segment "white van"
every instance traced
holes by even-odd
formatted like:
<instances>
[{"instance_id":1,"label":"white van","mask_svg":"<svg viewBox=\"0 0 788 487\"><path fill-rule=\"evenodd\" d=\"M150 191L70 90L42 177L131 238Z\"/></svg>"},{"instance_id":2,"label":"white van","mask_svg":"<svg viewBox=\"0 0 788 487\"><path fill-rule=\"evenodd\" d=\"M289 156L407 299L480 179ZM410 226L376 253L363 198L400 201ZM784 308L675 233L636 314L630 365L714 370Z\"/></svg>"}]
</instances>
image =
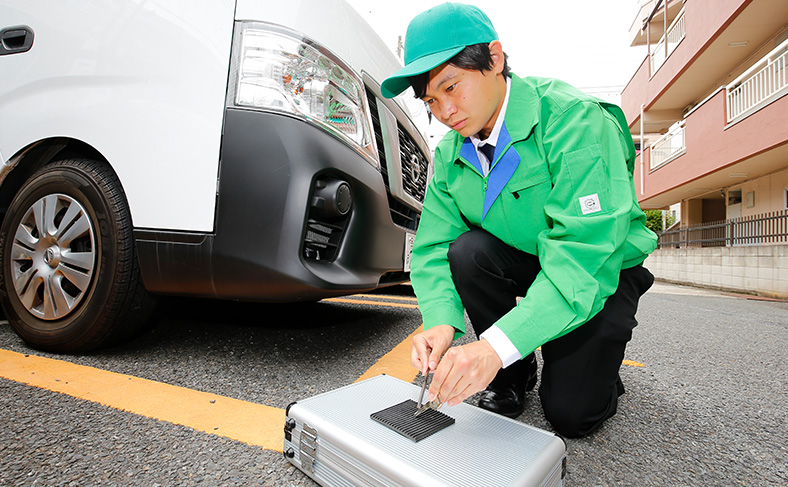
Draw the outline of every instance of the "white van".
<instances>
[{"instance_id":1,"label":"white van","mask_svg":"<svg viewBox=\"0 0 788 487\"><path fill-rule=\"evenodd\" d=\"M407 281L409 246L419 219L427 178L429 149L402 102L382 99L379 83L400 66L396 58L358 14L342 0L84 0L52 1L8 0L0 3L0 279L0 300L6 316L18 334L32 346L51 351L76 352L113 344L137 334L148 318L153 295L160 294L271 302L311 301Z\"/></svg>"}]
</instances>

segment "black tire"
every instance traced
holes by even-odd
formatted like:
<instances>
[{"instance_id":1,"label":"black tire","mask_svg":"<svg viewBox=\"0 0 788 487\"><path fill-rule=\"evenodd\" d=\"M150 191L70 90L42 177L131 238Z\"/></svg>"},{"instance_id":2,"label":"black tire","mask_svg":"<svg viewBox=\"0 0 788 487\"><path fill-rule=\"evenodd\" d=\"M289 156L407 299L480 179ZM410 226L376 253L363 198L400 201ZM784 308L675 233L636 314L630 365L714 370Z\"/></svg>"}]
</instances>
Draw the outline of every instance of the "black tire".
<instances>
[{"instance_id":1,"label":"black tire","mask_svg":"<svg viewBox=\"0 0 788 487\"><path fill-rule=\"evenodd\" d=\"M72 159L55 162L42 168L26 181L13 200L0 229L0 299L7 318L18 335L31 346L46 351L61 353L83 352L116 344L137 334L145 325L153 308L153 300L143 286L136 256L130 212L118 178L109 166L93 160Z\"/></svg>"}]
</instances>

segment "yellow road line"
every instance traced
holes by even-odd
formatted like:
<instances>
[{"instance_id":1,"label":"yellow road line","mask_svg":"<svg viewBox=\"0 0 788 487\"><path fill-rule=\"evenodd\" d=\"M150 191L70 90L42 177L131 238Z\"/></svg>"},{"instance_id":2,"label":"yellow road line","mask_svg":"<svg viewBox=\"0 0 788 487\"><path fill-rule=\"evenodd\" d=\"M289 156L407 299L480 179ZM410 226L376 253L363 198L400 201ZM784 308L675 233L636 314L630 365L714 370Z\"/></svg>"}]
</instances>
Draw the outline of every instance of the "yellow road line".
<instances>
[{"instance_id":1,"label":"yellow road line","mask_svg":"<svg viewBox=\"0 0 788 487\"><path fill-rule=\"evenodd\" d=\"M239 441L269 450L282 452L285 412L281 409L131 376L57 360L14 352L0 349L0 377L17 382L87 400L127 412L188 427L193 429ZM384 373L411 383L419 372L410 365L410 349L413 336L424 329L420 326L404 340L383 356L358 378L356 382ZM398 303L368 302L376 305L408 307L417 307ZM645 367L641 363L624 359L623 365ZM364 301L333 298L329 301L358 303Z\"/></svg>"},{"instance_id":2,"label":"yellow road line","mask_svg":"<svg viewBox=\"0 0 788 487\"><path fill-rule=\"evenodd\" d=\"M418 370L410 365L411 344L413 336L422 331L423 327L419 326L415 331L382 357L370 368L355 381L357 382L377 375L384 374L389 375L407 382L412 382L418 374Z\"/></svg>"},{"instance_id":3,"label":"yellow road line","mask_svg":"<svg viewBox=\"0 0 788 487\"><path fill-rule=\"evenodd\" d=\"M403 342L398 345L381 359L391 363L392 365L383 364L379 367L377 363L357 380L357 381L377 375L380 373L386 373L410 382L418 375L418 371L411 374L409 370L416 370L409 366L400 368L400 366L392 364L400 362L410 364L410 343L413 335L423 329L421 327L415 331ZM402 307L418 309L416 304L411 305L381 301L372 301L357 299L352 297L346 298L328 298L323 300L333 302L357 304L365 304L396 307ZM380 295L357 294L352 296L390 299L411 300L415 301L415 298ZM645 367L645 364L630 360L623 360L622 365L637 367ZM382 371L390 367L391 373ZM381 372L375 373L369 371L381 370ZM393 353L392 358L386 358ZM406 350L398 350L402 348Z\"/></svg>"},{"instance_id":4,"label":"yellow road line","mask_svg":"<svg viewBox=\"0 0 788 487\"><path fill-rule=\"evenodd\" d=\"M285 412L281 409L131 376L57 360L4 350L0 350L0 376L10 380L87 400L124 411L181 425L211 434L215 434L269 450L282 451Z\"/></svg>"},{"instance_id":5,"label":"yellow road line","mask_svg":"<svg viewBox=\"0 0 788 487\"><path fill-rule=\"evenodd\" d=\"M407 382L412 382L418 374L418 370L410 365L411 342L414 335L424 330L421 325L405 339L382 357L354 382L358 382L377 375L384 374L398 378ZM381 306L401 307L413 309L418 309L417 304L406 304L381 301L373 301L349 298L328 298L323 301L357 304L367 304ZM353 296L372 298L395 299L415 301L415 298L409 298L393 296L357 294Z\"/></svg>"},{"instance_id":6,"label":"yellow road line","mask_svg":"<svg viewBox=\"0 0 788 487\"><path fill-rule=\"evenodd\" d=\"M328 298L323 300L324 301L335 302L339 303L360 304L367 304L379 306L397 307L415 309L419 307L415 304L396 303L380 301L374 301L354 299L340 298Z\"/></svg>"},{"instance_id":7,"label":"yellow road line","mask_svg":"<svg viewBox=\"0 0 788 487\"><path fill-rule=\"evenodd\" d=\"M418 298L412 297L401 296L387 295L361 294L357 294L352 296L354 296L367 298L371 298L375 299L375 298L383 300L384 299L396 300L405 301L416 302ZM381 301L384 302L386 301Z\"/></svg>"}]
</instances>

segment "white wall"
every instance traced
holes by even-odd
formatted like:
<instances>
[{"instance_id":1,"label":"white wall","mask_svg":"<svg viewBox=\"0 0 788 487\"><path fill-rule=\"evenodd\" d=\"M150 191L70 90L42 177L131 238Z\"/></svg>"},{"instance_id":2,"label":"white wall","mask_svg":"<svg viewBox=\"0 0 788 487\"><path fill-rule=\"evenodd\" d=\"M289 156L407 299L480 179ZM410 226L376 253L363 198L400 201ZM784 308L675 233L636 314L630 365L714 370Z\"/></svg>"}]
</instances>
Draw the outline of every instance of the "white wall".
<instances>
[{"instance_id":1,"label":"white wall","mask_svg":"<svg viewBox=\"0 0 788 487\"><path fill-rule=\"evenodd\" d=\"M788 299L788 244L750 246L698 248L658 249L649 256L644 264L654 275L657 279L684 284Z\"/></svg>"}]
</instances>

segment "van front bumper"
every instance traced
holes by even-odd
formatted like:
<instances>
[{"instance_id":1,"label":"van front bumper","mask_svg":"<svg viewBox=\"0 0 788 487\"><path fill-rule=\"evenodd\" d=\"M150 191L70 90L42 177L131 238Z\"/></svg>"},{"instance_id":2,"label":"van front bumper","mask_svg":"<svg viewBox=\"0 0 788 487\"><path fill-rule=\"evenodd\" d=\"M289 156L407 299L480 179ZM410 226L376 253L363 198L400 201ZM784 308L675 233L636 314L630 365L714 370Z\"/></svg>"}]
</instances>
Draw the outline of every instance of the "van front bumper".
<instances>
[{"instance_id":1,"label":"van front bumper","mask_svg":"<svg viewBox=\"0 0 788 487\"><path fill-rule=\"evenodd\" d=\"M391 204L402 204L392 200L381 172L357 152L327 132L301 120L286 115L228 108L226 112L219 175L215 228L211 235L138 229L135 234L144 282L149 292L274 302L311 300L363 291L408 280L403 268L406 233L413 232L393 223ZM346 182L352 192L352 204L345 218L321 222L321 213L316 210L315 187L325 180ZM313 239L316 230L333 228L330 252L319 251L322 241ZM419 212L410 207L414 231Z\"/></svg>"}]
</instances>

